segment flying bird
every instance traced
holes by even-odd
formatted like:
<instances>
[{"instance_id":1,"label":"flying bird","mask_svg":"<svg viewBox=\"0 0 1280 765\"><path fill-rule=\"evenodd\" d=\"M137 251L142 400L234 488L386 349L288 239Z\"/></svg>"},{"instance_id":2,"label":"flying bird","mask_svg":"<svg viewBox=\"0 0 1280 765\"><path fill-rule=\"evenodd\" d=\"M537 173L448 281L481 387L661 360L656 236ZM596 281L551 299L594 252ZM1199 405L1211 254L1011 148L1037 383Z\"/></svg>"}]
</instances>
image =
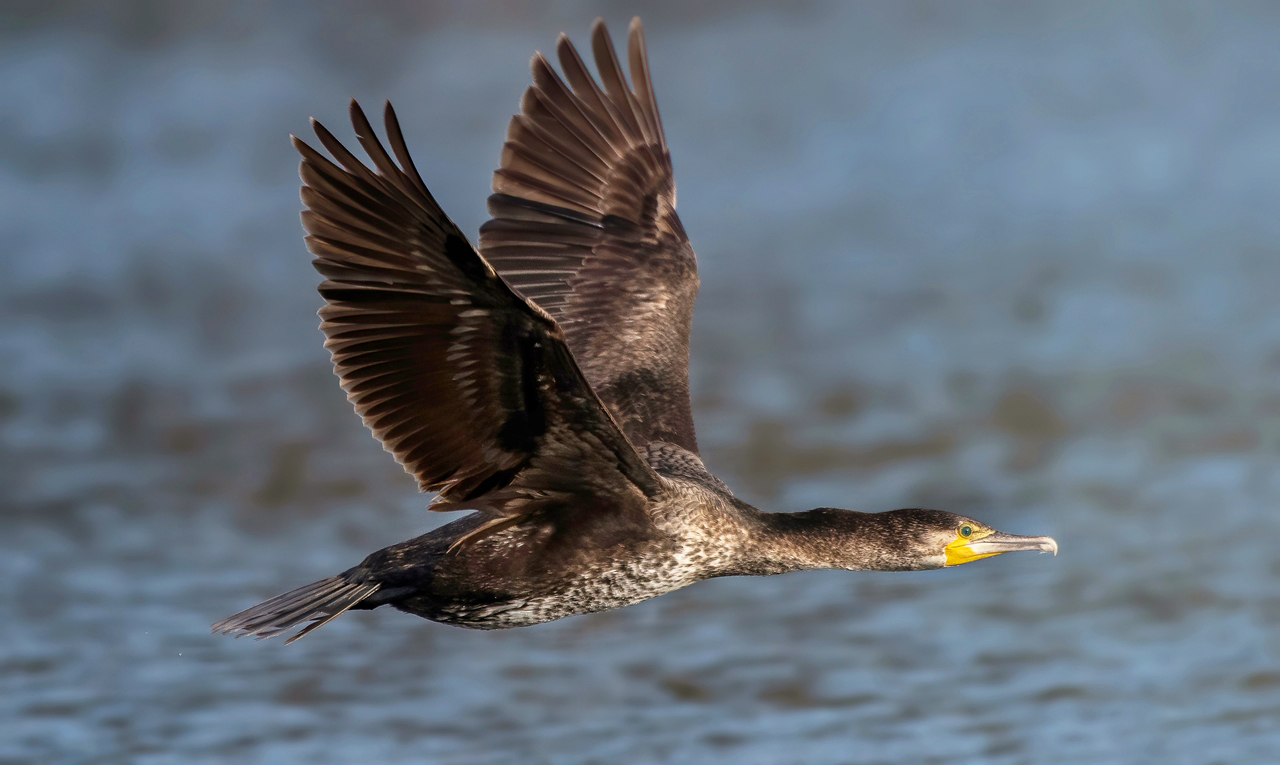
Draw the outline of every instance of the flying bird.
<instances>
[{"instance_id":1,"label":"flying bird","mask_svg":"<svg viewBox=\"0 0 1280 765\"><path fill-rule=\"evenodd\" d=\"M441 209L415 167L390 103L383 114L388 151L355 101L349 109L356 136L372 166L363 163L318 122L311 123L327 156L300 140L304 238L322 278L321 327L340 383L363 422L425 491L438 493L429 509L474 511L425 535L379 550L351 569L263 602L213 625L214 632L267 638L305 624L289 643L349 610L388 606L438 622L478 629L513 628L625 606L716 576L777 574L806 569L897 571L943 568L1022 549L1057 553L1053 538L1004 534L972 518L927 508L871 513L828 508L792 513L766 513L740 500L706 468L699 455L688 390L688 340L699 281L694 253L678 216L671 160L658 111L639 18L632 20L628 36L628 81L602 20L595 21L590 38L598 80L563 33L556 45L562 76L538 53L532 58L532 82L510 124L476 249Z\"/></svg>"}]
</instances>

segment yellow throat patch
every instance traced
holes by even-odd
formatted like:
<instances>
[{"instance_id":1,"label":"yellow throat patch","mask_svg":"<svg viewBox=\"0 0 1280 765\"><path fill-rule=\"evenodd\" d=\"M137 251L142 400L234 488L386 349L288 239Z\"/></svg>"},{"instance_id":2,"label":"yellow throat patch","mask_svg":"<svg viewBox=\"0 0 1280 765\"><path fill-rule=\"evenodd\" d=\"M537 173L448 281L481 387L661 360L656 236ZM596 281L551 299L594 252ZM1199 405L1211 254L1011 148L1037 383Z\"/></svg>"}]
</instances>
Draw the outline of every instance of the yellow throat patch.
<instances>
[{"instance_id":1,"label":"yellow throat patch","mask_svg":"<svg viewBox=\"0 0 1280 765\"><path fill-rule=\"evenodd\" d=\"M955 539L945 547L945 559L944 568L963 564L1000 554L999 552L977 553L970 548L970 544L988 536L992 534L993 530L982 530L974 529L969 537L962 536L958 533Z\"/></svg>"}]
</instances>

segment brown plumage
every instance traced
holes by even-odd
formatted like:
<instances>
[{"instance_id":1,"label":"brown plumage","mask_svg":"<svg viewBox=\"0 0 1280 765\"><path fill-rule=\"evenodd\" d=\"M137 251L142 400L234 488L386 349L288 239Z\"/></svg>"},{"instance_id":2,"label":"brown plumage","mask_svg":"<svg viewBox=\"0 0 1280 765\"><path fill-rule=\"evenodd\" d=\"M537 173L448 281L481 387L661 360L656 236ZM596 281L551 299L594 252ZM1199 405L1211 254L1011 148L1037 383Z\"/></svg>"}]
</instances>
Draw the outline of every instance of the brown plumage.
<instances>
[{"instance_id":1,"label":"brown plumage","mask_svg":"<svg viewBox=\"0 0 1280 765\"><path fill-rule=\"evenodd\" d=\"M676 196L672 166L653 92L641 27L633 22L629 39L630 64L635 90L629 89L603 24L595 25L592 42L604 89L595 83L566 35L559 38L556 49L568 86L539 53L532 60L533 81L510 125L489 203L492 219L480 228L480 251L513 287L547 311L560 325L589 382L636 447L663 440L697 453L688 389L688 342L698 282L695 256L675 209Z\"/></svg>"},{"instance_id":2,"label":"brown plumage","mask_svg":"<svg viewBox=\"0 0 1280 765\"><path fill-rule=\"evenodd\" d=\"M601 80L597 83L563 34L556 47L567 84L539 54L532 59L533 80L508 131L477 253L436 203L414 166L391 105L384 112L389 154L354 101L351 122L373 168L366 167L318 122L312 127L335 163L299 139L306 244L323 279L322 329L342 386L363 422L426 491L439 492L430 509L478 511L416 539L374 553L357 567L257 605L214 625L215 631L268 637L312 620L295 639L346 611L388 605L438 621L478 628L514 627L633 603L709 577L823 567L890 570L934 568L1015 549L1057 550L1049 538L1005 536L966 518L928 509L869 514L827 509L791 515L766 514L737 500L704 466L697 453L688 389L688 337L698 283L695 258L675 209L673 174L637 18L629 34L630 86L601 20L593 26L592 47Z\"/></svg>"},{"instance_id":3,"label":"brown plumage","mask_svg":"<svg viewBox=\"0 0 1280 765\"><path fill-rule=\"evenodd\" d=\"M364 422L426 491L440 492L432 509L447 510L463 505L491 513L493 530L577 493L579 470L597 477L595 510L640 504L658 492L657 478L619 431L579 369L555 320L515 293L475 251L433 200L410 161L392 108L386 108L388 138L403 167L397 167L380 144L358 104L350 108L357 137L380 173L370 172L318 123L314 126L321 142L343 166L337 167L300 140L293 141L303 156L303 222L316 269L327 279L318 287L327 304L320 312L323 332L342 386Z\"/></svg>"}]
</instances>

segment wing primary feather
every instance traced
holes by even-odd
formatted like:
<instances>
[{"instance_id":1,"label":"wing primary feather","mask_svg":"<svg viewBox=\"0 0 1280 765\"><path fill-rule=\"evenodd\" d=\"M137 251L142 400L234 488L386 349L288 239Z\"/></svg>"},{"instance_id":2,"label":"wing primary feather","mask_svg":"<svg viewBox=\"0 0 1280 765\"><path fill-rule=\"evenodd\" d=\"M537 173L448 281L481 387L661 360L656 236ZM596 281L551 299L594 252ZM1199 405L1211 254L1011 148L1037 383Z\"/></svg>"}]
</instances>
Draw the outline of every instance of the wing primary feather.
<instances>
[{"instance_id":1,"label":"wing primary feather","mask_svg":"<svg viewBox=\"0 0 1280 765\"><path fill-rule=\"evenodd\" d=\"M352 99L349 106L350 116L357 139L374 164L381 178L396 185L395 181L401 181L403 174L399 167L395 165L374 133L373 129L366 116L356 100Z\"/></svg>"},{"instance_id":2,"label":"wing primary feather","mask_svg":"<svg viewBox=\"0 0 1280 765\"><path fill-rule=\"evenodd\" d=\"M387 101L384 108L384 121L389 141L401 167L419 191L426 196L431 196L415 165L409 152L396 114L391 102Z\"/></svg>"},{"instance_id":3,"label":"wing primary feather","mask_svg":"<svg viewBox=\"0 0 1280 765\"><path fill-rule=\"evenodd\" d=\"M666 147L665 136L655 94L653 88L647 54L647 49L643 29L639 17L633 17L629 25L628 53L631 78L635 95L641 100L654 138L659 146Z\"/></svg>"},{"instance_id":4,"label":"wing primary feather","mask_svg":"<svg viewBox=\"0 0 1280 765\"><path fill-rule=\"evenodd\" d=\"M572 88L571 94L581 105L579 109L587 121L595 126L605 140L616 152L619 145L625 146L629 143L626 138L626 127L620 123L616 108L610 105L607 96L587 70L585 63L567 37L562 35L557 44L557 55L566 78Z\"/></svg>"},{"instance_id":5,"label":"wing primary feather","mask_svg":"<svg viewBox=\"0 0 1280 765\"><path fill-rule=\"evenodd\" d=\"M619 117L627 123L628 132L639 137L646 143L652 140L652 136L646 135L645 127L635 119L635 100L627 83L603 18L597 19L592 27L592 47L598 71L605 90L616 108Z\"/></svg>"}]
</instances>

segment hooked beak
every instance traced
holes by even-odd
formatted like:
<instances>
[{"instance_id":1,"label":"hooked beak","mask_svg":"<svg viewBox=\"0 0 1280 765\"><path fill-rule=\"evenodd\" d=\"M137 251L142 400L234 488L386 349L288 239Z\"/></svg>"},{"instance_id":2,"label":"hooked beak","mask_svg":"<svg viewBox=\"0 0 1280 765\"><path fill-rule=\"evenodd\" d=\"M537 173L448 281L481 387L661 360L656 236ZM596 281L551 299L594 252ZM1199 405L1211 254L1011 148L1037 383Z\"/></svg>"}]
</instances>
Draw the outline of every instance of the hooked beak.
<instances>
[{"instance_id":1,"label":"hooked beak","mask_svg":"<svg viewBox=\"0 0 1280 765\"><path fill-rule=\"evenodd\" d=\"M958 565L993 556L1016 551L1029 551L1048 552L1056 555L1058 548L1055 539L1045 536L1020 536L994 531L980 538L958 539L946 546L946 567Z\"/></svg>"}]
</instances>

